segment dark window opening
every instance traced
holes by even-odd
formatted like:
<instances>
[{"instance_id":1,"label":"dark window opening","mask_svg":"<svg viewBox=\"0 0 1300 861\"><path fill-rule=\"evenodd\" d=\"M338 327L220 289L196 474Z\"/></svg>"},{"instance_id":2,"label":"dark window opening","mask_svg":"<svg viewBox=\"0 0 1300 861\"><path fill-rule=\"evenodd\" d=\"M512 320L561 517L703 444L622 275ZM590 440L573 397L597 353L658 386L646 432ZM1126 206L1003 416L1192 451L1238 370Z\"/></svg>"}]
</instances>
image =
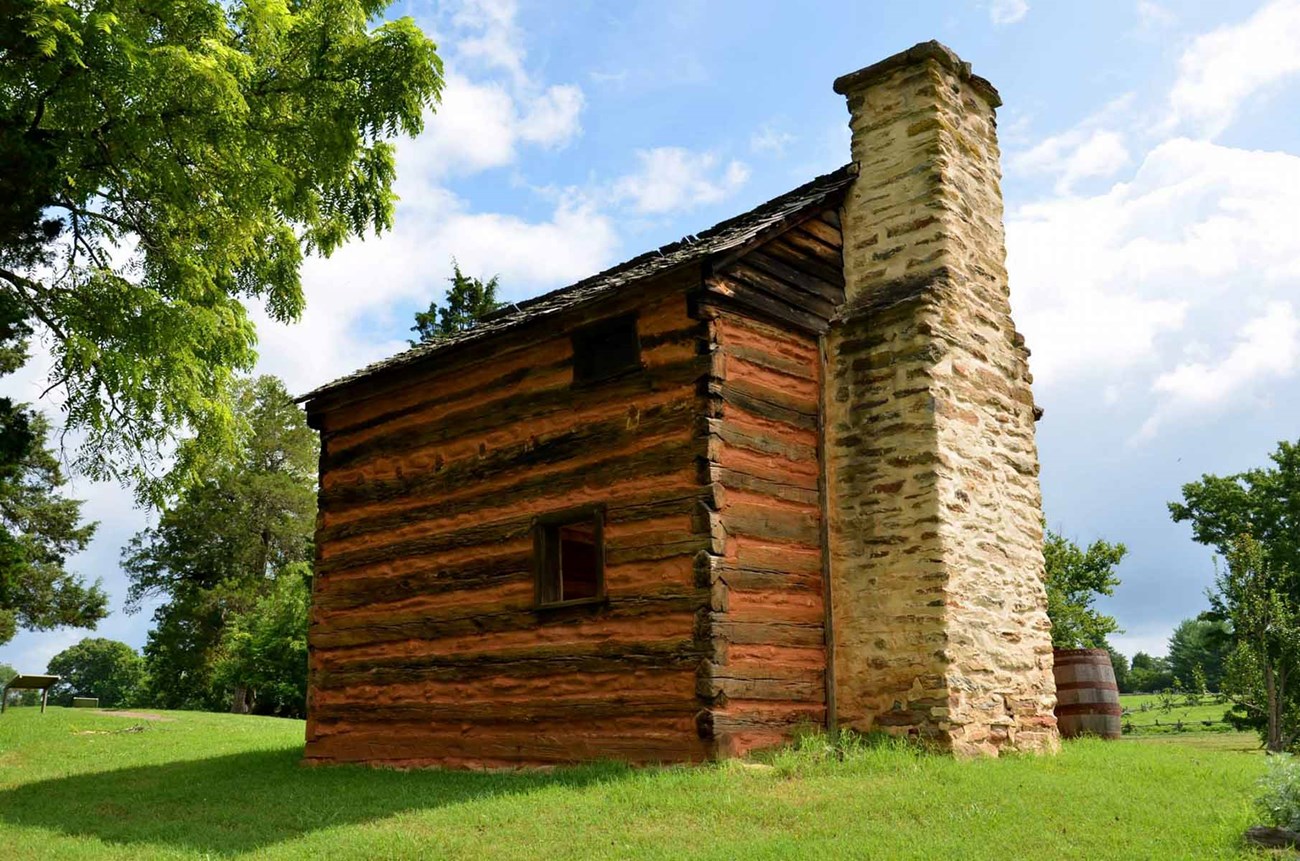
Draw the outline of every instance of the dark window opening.
<instances>
[{"instance_id":1,"label":"dark window opening","mask_svg":"<svg viewBox=\"0 0 1300 861\"><path fill-rule=\"evenodd\" d=\"M604 598L604 578L603 517L600 509L587 509L540 517L535 528L534 540L537 571L537 603L544 606L578 602L596 602Z\"/></svg>"},{"instance_id":2,"label":"dark window opening","mask_svg":"<svg viewBox=\"0 0 1300 861\"><path fill-rule=\"evenodd\" d=\"M578 384L595 382L608 379L642 369L636 315L626 315L605 321L574 333L572 337L574 356L574 382Z\"/></svg>"}]
</instances>

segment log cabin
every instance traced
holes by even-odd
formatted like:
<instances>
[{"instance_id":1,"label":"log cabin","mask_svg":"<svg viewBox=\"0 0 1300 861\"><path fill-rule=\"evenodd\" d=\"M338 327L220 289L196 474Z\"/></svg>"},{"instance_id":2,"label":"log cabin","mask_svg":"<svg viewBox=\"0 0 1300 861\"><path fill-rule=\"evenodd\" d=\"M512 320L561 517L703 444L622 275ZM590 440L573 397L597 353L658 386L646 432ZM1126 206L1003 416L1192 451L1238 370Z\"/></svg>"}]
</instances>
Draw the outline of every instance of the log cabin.
<instances>
[{"instance_id":1,"label":"log cabin","mask_svg":"<svg viewBox=\"0 0 1300 861\"><path fill-rule=\"evenodd\" d=\"M834 89L847 97L852 135L850 162L744 214L559 290L504 308L463 334L417 347L318 389L301 398L321 440L317 558L311 611L307 761L510 768L605 758L639 763L709 760L780 743L804 726L888 731L964 756L1057 746L1050 636L1042 578L1041 511L1028 352L1010 317L995 120L999 94L948 49L930 41L838 79Z\"/></svg>"}]
</instances>

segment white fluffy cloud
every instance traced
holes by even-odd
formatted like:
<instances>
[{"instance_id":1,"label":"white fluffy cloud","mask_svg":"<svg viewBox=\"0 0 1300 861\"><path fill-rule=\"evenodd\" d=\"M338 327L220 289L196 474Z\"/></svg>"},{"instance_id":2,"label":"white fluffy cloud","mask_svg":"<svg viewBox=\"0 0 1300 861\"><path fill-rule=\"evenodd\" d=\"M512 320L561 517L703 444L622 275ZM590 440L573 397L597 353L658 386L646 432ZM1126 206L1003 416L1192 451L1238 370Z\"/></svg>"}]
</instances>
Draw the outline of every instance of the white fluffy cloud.
<instances>
[{"instance_id":1,"label":"white fluffy cloud","mask_svg":"<svg viewBox=\"0 0 1300 861\"><path fill-rule=\"evenodd\" d=\"M639 170L616 181L613 186L614 199L630 202L636 211L645 214L659 214L688 209L720 201L737 191L749 178L749 168L743 163L732 159L724 165L713 153L699 153L678 147L661 147L638 151Z\"/></svg>"},{"instance_id":2,"label":"white fluffy cloud","mask_svg":"<svg viewBox=\"0 0 1300 861\"><path fill-rule=\"evenodd\" d=\"M1276 301L1269 304L1263 313L1243 325L1230 349L1218 361L1187 361L1159 375L1151 387L1159 402L1156 412L1145 422L1139 434L1139 439L1153 436L1165 420L1182 415L1213 413L1255 397L1261 388L1273 380L1292 376L1300 366L1300 323L1290 302Z\"/></svg>"},{"instance_id":3,"label":"white fluffy cloud","mask_svg":"<svg viewBox=\"0 0 1300 861\"><path fill-rule=\"evenodd\" d=\"M580 115L585 102L582 91L573 85L555 85L521 99L497 81L477 82L457 73L448 73L441 106L427 118L425 132L415 139L398 144L405 156L402 167L423 177L436 178L452 174L467 174L511 164L517 159L519 145L526 142L548 148L563 146L580 133Z\"/></svg>"},{"instance_id":4,"label":"white fluffy cloud","mask_svg":"<svg viewBox=\"0 0 1300 861\"><path fill-rule=\"evenodd\" d=\"M581 133L580 117L586 101L582 89L574 84L543 85L529 73L522 34L516 22L515 0L465 0L450 17L454 33L441 105L426 117L426 131L416 140L403 142L404 168L426 178L474 173L511 164L517 159L521 143L553 149L566 145Z\"/></svg>"},{"instance_id":5,"label":"white fluffy cloud","mask_svg":"<svg viewBox=\"0 0 1300 861\"><path fill-rule=\"evenodd\" d=\"M1056 191L1060 194L1069 194L1080 180L1091 178L1105 178L1113 176L1132 161L1121 133L1105 129L1086 130L1078 128L1062 134L1050 137L1012 159L1012 168L1030 174L1053 174L1057 176Z\"/></svg>"},{"instance_id":6,"label":"white fluffy cloud","mask_svg":"<svg viewBox=\"0 0 1300 861\"><path fill-rule=\"evenodd\" d=\"M1024 19L1030 9L1027 0L991 0L989 7L989 14L991 22L996 25L1006 25L1016 23Z\"/></svg>"},{"instance_id":7,"label":"white fluffy cloud","mask_svg":"<svg viewBox=\"0 0 1300 861\"><path fill-rule=\"evenodd\" d=\"M1282 153L1248 151L1177 138L1159 145L1147 153L1133 178L1095 196L1061 196L1022 206L1007 217L1009 263L1018 318L1034 351L1032 367L1044 386L1147 366L1158 372L1162 363L1171 361L1161 337L1184 330L1212 325L1222 316L1222 303L1275 298L1300 289L1300 235L1294 230L1293 205L1300 195L1300 157Z\"/></svg>"},{"instance_id":8,"label":"white fluffy cloud","mask_svg":"<svg viewBox=\"0 0 1300 861\"><path fill-rule=\"evenodd\" d=\"M1300 72L1300 0L1272 0L1242 23L1222 27L1194 39L1182 55L1178 67L1178 78L1169 95L1170 125L1187 124L1208 135L1217 134L1230 124L1241 103L1256 93Z\"/></svg>"}]
</instances>

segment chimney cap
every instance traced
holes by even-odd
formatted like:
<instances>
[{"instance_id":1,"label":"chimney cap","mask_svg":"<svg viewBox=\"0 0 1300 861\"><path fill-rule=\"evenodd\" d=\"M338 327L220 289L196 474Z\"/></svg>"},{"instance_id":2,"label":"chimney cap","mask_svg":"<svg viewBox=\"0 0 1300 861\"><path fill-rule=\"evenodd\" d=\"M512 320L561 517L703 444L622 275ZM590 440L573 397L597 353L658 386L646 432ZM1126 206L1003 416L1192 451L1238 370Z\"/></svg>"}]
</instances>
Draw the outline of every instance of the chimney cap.
<instances>
[{"instance_id":1,"label":"chimney cap","mask_svg":"<svg viewBox=\"0 0 1300 861\"><path fill-rule=\"evenodd\" d=\"M836 79L833 85L835 92L843 95L872 83L903 67L920 64L928 60L934 60L966 81L989 102L990 107L996 108L1003 103L996 89L989 81L972 73L970 64L962 60L954 51L936 40L916 44L906 50Z\"/></svg>"}]
</instances>

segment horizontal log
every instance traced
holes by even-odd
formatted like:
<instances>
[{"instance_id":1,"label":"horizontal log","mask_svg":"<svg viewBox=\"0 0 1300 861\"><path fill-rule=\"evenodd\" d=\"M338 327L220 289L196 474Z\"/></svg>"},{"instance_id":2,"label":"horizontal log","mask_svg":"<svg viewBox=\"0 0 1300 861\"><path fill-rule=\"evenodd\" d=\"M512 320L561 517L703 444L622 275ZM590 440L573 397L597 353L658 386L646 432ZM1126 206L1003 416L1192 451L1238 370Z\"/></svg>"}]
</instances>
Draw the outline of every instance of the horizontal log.
<instances>
[{"instance_id":1,"label":"horizontal log","mask_svg":"<svg viewBox=\"0 0 1300 861\"><path fill-rule=\"evenodd\" d=\"M357 466L372 460L430 447L460 438L483 434L504 426L527 423L556 412L573 411L575 420L580 420L581 408L630 400L639 394L689 387L708 369L705 357L696 357L660 366L652 366L640 373L629 375L603 384L597 388L575 388L567 383L549 388L522 392L486 403L478 403L421 424L399 426L346 448L328 447L322 469L331 470Z\"/></svg>"},{"instance_id":2,"label":"horizontal log","mask_svg":"<svg viewBox=\"0 0 1300 861\"><path fill-rule=\"evenodd\" d=\"M797 330L815 334L824 333L828 327L827 319L733 279L722 276L711 276L705 283L705 295L701 297L703 301L716 303L725 309L731 307L793 327Z\"/></svg>"},{"instance_id":3,"label":"horizontal log","mask_svg":"<svg viewBox=\"0 0 1300 861\"><path fill-rule=\"evenodd\" d=\"M729 417L721 419L708 419L706 426L707 432L728 445L766 455L775 455L786 460L800 462L814 462L817 457L815 441L805 442L787 437L777 437L771 434L742 426Z\"/></svg>"},{"instance_id":4,"label":"horizontal log","mask_svg":"<svg viewBox=\"0 0 1300 861\"><path fill-rule=\"evenodd\" d=\"M454 565L437 565L396 576L388 575L341 578L317 577L318 586L312 600L313 608L332 612L380 605L408 599L420 595L432 595L488 588L514 580L531 578L533 571L532 552L528 551L473 559Z\"/></svg>"},{"instance_id":5,"label":"horizontal log","mask_svg":"<svg viewBox=\"0 0 1300 861\"><path fill-rule=\"evenodd\" d=\"M788 232L780 237L779 241L796 249L810 258L820 262L826 266L834 268L838 267L842 273L842 243L826 243L812 233L797 229Z\"/></svg>"},{"instance_id":6,"label":"horizontal log","mask_svg":"<svg viewBox=\"0 0 1300 861\"><path fill-rule=\"evenodd\" d=\"M319 395L307 404L310 417L323 418L330 428L342 421L358 421L423 399L430 389L454 381L474 380L476 371L486 367L505 368L520 362L535 362L540 353L555 359L570 354L569 334L577 328L635 310L648 333L689 324L681 294L699 281L698 267L692 272L686 268L643 282L636 291L613 291L599 301L582 304L556 314L540 315L497 337L474 339L437 352L436 362L427 357L375 372Z\"/></svg>"},{"instance_id":7,"label":"horizontal log","mask_svg":"<svg viewBox=\"0 0 1300 861\"><path fill-rule=\"evenodd\" d=\"M313 673L313 686L322 690L339 689L360 685L384 685L499 677L528 678L584 673L662 671L694 669L704 656L704 650L692 639L640 644L603 643L590 646L573 644L465 655L448 655L420 658L407 657L371 660L361 667L321 667Z\"/></svg>"},{"instance_id":8,"label":"horizontal log","mask_svg":"<svg viewBox=\"0 0 1300 861\"><path fill-rule=\"evenodd\" d=\"M796 361L781 355L770 349L764 349L742 345L724 344L722 348L724 355L736 358L763 368L801 379L815 382L818 378L818 369L815 364Z\"/></svg>"},{"instance_id":9,"label":"horizontal log","mask_svg":"<svg viewBox=\"0 0 1300 861\"><path fill-rule=\"evenodd\" d=\"M804 232L810 234L822 242L832 247L842 247L843 240L841 230L819 219L810 219L800 224L799 229Z\"/></svg>"},{"instance_id":10,"label":"horizontal log","mask_svg":"<svg viewBox=\"0 0 1300 861\"><path fill-rule=\"evenodd\" d=\"M701 673L698 679L697 692L699 696L712 703L725 703L732 700L819 703L825 700L825 684L821 673L804 672L800 675L769 668L769 674L764 676L754 675L735 676L725 672L726 668L714 668L714 673Z\"/></svg>"},{"instance_id":11,"label":"horizontal log","mask_svg":"<svg viewBox=\"0 0 1300 861\"><path fill-rule=\"evenodd\" d=\"M801 269L796 261L786 261L775 255L770 255L761 251L756 251L744 258L745 264L773 278L778 279L829 304L831 313L845 300L845 289L842 275L835 280L824 280L811 272Z\"/></svg>"},{"instance_id":12,"label":"horizontal log","mask_svg":"<svg viewBox=\"0 0 1300 861\"><path fill-rule=\"evenodd\" d=\"M770 421L781 422L805 429L816 430L818 419L814 408L811 412L797 401L765 389L752 389L741 383L709 383L709 394L719 398L725 403Z\"/></svg>"},{"instance_id":13,"label":"horizontal log","mask_svg":"<svg viewBox=\"0 0 1300 861\"><path fill-rule=\"evenodd\" d=\"M762 249L765 253L840 289L842 294L844 286L844 278L841 255L838 249L831 249L813 237L805 235L806 239L801 243L791 235L783 235L766 244Z\"/></svg>"},{"instance_id":14,"label":"horizontal log","mask_svg":"<svg viewBox=\"0 0 1300 861\"><path fill-rule=\"evenodd\" d=\"M490 700L477 702L443 702L396 704L378 704L367 701L322 705L313 709L313 716L321 723L340 721L374 727L387 723L404 723L417 722L431 725L471 722L477 725L514 724L551 720L594 721L634 714L643 717L661 716L692 717L700 710L700 704L696 697L623 696L614 688L595 698L571 699L541 699L533 701Z\"/></svg>"},{"instance_id":15,"label":"horizontal log","mask_svg":"<svg viewBox=\"0 0 1300 861\"><path fill-rule=\"evenodd\" d=\"M741 644L765 644L787 646L821 646L826 644L822 625L769 621L735 621L722 614L713 614L712 627L715 638L726 642Z\"/></svg>"},{"instance_id":16,"label":"horizontal log","mask_svg":"<svg viewBox=\"0 0 1300 861\"><path fill-rule=\"evenodd\" d=\"M603 604L540 609L512 607L486 608L480 604L468 604L437 612L423 611L414 613L401 611L365 616L337 615L321 620L311 629L311 641L314 648L321 650L354 646L372 646L388 642L425 641L435 650L438 639L497 634L567 625L584 618L619 619L648 617L693 611L708 604L709 595L704 589L663 594L611 597ZM490 647L491 641L486 639L483 644Z\"/></svg>"},{"instance_id":17,"label":"horizontal log","mask_svg":"<svg viewBox=\"0 0 1300 861\"><path fill-rule=\"evenodd\" d=\"M762 504L752 499L744 502L726 502L720 512L725 529L729 535L740 534L786 543L793 543L815 548L820 546L821 537L818 510L786 504Z\"/></svg>"},{"instance_id":18,"label":"horizontal log","mask_svg":"<svg viewBox=\"0 0 1300 861\"><path fill-rule=\"evenodd\" d=\"M529 495L536 492L540 485L563 489L567 480L570 486L584 475L597 475L603 484L646 475L661 475L686 468L698 453L699 445L689 438L692 410L683 403L672 413L634 427L606 425L600 428L578 429L532 445L523 444L495 450L480 458L466 460L440 470L425 471L388 479L373 479L327 489L321 492L321 505L328 514L352 506L400 502L415 503L428 498L442 498L456 491L479 492L485 507L490 504L489 491L505 491L515 482ZM511 476L523 472L517 481L502 487L483 486L486 482ZM639 451L627 451L635 442L675 436ZM559 465L582 458L567 470L543 474L539 468ZM324 540L348 536L349 529L329 527ZM395 512L379 512L374 516L384 516Z\"/></svg>"},{"instance_id":19,"label":"horizontal log","mask_svg":"<svg viewBox=\"0 0 1300 861\"><path fill-rule=\"evenodd\" d=\"M802 592L820 593L822 588L820 570L813 572L783 571L775 571L731 565L721 564L715 570L716 576L728 585L731 589L745 591Z\"/></svg>"},{"instance_id":20,"label":"horizontal log","mask_svg":"<svg viewBox=\"0 0 1300 861\"><path fill-rule=\"evenodd\" d=\"M684 718L656 717L654 723L605 720L598 727L577 729L570 724L552 723L541 727L529 721L512 727L497 725L467 732L463 724L441 727L436 732L427 726L410 725L404 734L396 734L393 724L374 729L358 729L317 738L308 743L305 753L307 762L384 762L406 765L482 766L547 765L606 759L635 763L651 763L708 759L709 749L697 735L694 725Z\"/></svg>"},{"instance_id":21,"label":"horizontal log","mask_svg":"<svg viewBox=\"0 0 1300 861\"><path fill-rule=\"evenodd\" d=\"M769 496L775 499L809 505L817 505L819 498L819 493L816 487L808 487L806 482L802 483L780 482L731 469L720 467L712 467L711 478L725 487Z\"/></svg>"},{"instance_id":22,"label":"horizontal log","mask_svg":"<svg viewBox=\"0 0 1300 861\"><path fill-rule=\"evenodd\" d=\"M821 319L828 320L834 315L838 304L835 300L804 288L801 284L775 276L747 263L746 258L728 269L722 276L746 285L787 303L793 308L809 313Z\"/></svg>"},{"instance_id":23,"label":"horizontal log","mask_svg":"<svg viewBox=\"0 0 1300 861\"><path fill-rule=\"evenodd\" d=\"M552 509L564 509L574 505L565 498L577 491L594 486L609 488L609 514L625 521L648 519L657 510L667 513L690 510L690 501L700 496L675 488L659 493L640 492L631 498L619 498L618 484L657 479L690 469L696 446L685 440L654 447L658 457L646 458L633 454L618 456L561 470L531 474L504 488L485 488L471 484L466 493L437 501L354 518L317 529L318 543L337 542L374 533L390 534L414 525L424 525L429 532L447 530L443 524L472 513L478 520L491 519L501 511L518 511L549 502ZM637 459L644 467L643 471L628 475L627 458Z\"/></svg>"}]
</instances>

